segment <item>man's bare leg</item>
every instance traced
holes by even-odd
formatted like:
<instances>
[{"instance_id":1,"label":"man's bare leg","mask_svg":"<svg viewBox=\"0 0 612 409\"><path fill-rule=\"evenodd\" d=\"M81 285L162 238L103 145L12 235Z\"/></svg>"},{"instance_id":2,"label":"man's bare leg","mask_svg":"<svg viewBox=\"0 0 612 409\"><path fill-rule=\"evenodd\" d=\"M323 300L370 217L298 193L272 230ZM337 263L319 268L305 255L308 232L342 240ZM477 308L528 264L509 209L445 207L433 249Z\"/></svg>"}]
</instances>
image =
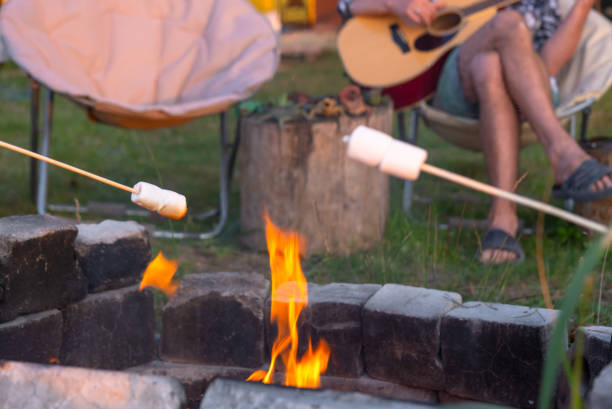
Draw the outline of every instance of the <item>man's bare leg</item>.
<instances>
[{"instance_id":1,"label":"man's bare leg","mask_svg":"<svg viewBox=\"0 0 612 409\"><path fill-rule=\"evenodd\" d=\"M511 191L516 183L518 171L518 160L520 145L520 129L519 118L505 85L499 55L495 52L484 52L473 58L471 65L475 89L477 93L480 107L480 136L488 172L489 179L492 184L504 190ZM494 197L489 212L489 228L502 230L515 237L518 226L518 219L516 213L516 205L511 201ZM488 249L481 252L481 263L502 263L515 259L517 254L504 250Z\"/></svg>"},{"instance_id":2,"label":"man's bare leg","mask_svg":"<svg viewBox=\"0 0 612 409\"><path fill-rule=\"evenodd\" d=\"M499 55L505 84L511 99L529 123L545 149L553 169L555 182L560 184L567 179L577 167L589 157L567 133L556 118L550 99L548 77L543 68L543 64L533 48L530 32L519 13L512 10L504 10L461 46L458 63L464 92L468 99L477 100L478 96L474 84L474 75L472 63L475 57L482 53L495 52ZM605 176L594 185L593 189L612 187L612 178Z\"/></svg>"}]
</instances>

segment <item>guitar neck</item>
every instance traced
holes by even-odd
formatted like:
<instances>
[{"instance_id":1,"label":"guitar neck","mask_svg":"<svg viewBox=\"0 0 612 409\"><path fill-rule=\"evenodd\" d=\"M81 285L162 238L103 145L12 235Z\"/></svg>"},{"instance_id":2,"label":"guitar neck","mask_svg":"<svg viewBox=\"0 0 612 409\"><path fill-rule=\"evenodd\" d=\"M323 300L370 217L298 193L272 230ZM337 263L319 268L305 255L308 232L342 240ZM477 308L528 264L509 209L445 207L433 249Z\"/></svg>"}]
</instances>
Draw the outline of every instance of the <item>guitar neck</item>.
<instances>
[{"instance_id":1,"label":"guitar neck","mask_svg":"<svg viewBox=\"0 0 612 409\"><path fill-rule=\"evenodd\" d=\"M469 6L461 8L463 15L466 16L478 12L487 8L495 6L498 8L505 7L518 2L522 0L483 0L485 1L478 2Z\"/></svg>"}]
</instances>

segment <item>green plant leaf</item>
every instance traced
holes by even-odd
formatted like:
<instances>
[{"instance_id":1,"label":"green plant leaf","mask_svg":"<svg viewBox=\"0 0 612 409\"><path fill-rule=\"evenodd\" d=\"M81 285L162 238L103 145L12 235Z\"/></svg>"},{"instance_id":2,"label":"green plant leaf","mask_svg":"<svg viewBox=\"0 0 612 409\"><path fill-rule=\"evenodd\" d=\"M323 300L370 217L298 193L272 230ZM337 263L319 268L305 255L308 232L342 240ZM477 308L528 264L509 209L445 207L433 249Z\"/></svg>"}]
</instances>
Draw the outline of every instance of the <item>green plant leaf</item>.
<instances>
[{"instance_id":1,"label":"green plant leaf","mask_svg":"<svg viewBox=\"0 0 612 409\"><path fill-rule=\"evenodd\" d=\"M593 271L599 262L604 252L603 239L592 242L587 249L584 255L582 263L578 265L569 285L565 296L562 301L560 314L555 326L549 346L547 351L538 405L539 409L547 409L551 407L552 397L555 389L557 378L557 370L561 363L566 346L565 341L570 318L573 313L576 309L580 300L580 295L584 285L586 277Z\"/></svg>"}]
</instances>

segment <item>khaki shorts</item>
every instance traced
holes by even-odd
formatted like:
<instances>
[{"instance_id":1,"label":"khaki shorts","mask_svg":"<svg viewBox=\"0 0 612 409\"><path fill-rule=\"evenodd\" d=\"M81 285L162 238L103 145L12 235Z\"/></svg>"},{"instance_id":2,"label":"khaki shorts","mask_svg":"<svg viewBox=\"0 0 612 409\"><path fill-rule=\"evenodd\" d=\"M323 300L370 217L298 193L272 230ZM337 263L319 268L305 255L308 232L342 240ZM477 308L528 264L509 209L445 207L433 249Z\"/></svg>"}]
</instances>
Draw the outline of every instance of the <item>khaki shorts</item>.
<instances>
[{"instance_id":1,"label":"khaki shorts","mask_svg":"<svg viewBox=\"0 0 612 409\"><path fill-rule=\"evenodd\" d=\"M451 115L475 119L479 118L479 104L467 100L464 94L459 75L458 66L458 61L459 47L456 47L449 55L443 67L438 83L434 100L434 107L442 110ZM560 101L558 88L554 77L551 77L551 93L554 107L558 106Z\"/></svg>"}]
</instances>

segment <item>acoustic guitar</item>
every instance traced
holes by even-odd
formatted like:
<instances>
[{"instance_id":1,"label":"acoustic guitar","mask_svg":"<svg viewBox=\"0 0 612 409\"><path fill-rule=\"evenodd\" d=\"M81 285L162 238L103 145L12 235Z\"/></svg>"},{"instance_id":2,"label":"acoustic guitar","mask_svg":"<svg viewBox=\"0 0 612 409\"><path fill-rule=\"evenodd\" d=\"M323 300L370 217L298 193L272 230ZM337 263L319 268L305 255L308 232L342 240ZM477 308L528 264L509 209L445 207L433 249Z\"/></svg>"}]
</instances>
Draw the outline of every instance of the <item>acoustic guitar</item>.
<instances>
[{"instance_id":1,"label":"acoustic guitar","mask_svg":"<svg viewBox=\"0 0 612 409\"><path fill-rule=\"evenodd\" d=\"M347 21L337 37L337 47L346 72L356 83L367 87L386 88L384 93L391 94L397 108L415 104L433 94L445 57L452 49L466 40L495 15L498 8L507 6L520 0L442 0L449 6L440 11L428 27L404 24L399 18L390 15L380 16L356 16ZM396 98L402 99L399 107Z\"/></svg>"}]
</instances>

